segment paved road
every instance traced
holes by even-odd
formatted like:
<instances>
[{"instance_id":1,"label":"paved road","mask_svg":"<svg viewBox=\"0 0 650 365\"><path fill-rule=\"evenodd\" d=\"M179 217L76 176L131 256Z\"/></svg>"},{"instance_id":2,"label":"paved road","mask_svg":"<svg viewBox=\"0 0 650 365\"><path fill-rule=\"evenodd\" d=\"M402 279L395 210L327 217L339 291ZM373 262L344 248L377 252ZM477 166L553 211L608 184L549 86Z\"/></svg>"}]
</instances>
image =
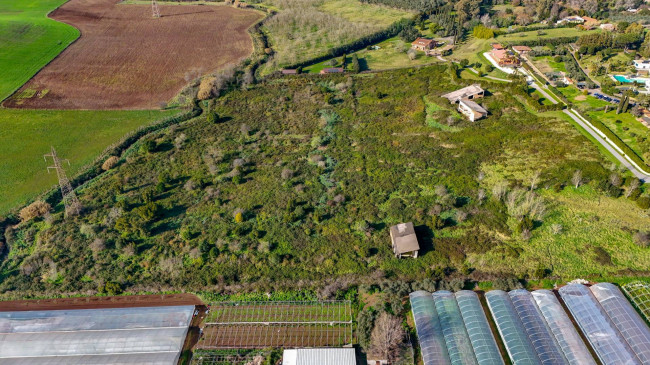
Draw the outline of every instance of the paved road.
<instances>
[{"instance_id":1,"label":"paved road","mask_svg":"<svg viewBox=\"0 0 650 365\"><path fill-rule=\"evenodd\" d=\"M639 170L638 168L628 161L628 159L609 143L609 141L604 139L590 124L586 123L583 119L579 117L572 110L566 109L563 112L569 116L577 123L583 128L600 144L604 147L618 160L636 176L636 177L645 182L650 182L650 175L647 174Z\"/></svg>"},{"instance_id":2,"label":"paved road","mask_svg":"<svg viewBox=\"0 0 650 365\"><path fill-rule=\"evenodd\" d=\"M532 82L530 85L543 95L545 98L554 104L558 104L558 102L555 97L553 97L542 87L536 82Z\"/></svg>"}]
</instances>

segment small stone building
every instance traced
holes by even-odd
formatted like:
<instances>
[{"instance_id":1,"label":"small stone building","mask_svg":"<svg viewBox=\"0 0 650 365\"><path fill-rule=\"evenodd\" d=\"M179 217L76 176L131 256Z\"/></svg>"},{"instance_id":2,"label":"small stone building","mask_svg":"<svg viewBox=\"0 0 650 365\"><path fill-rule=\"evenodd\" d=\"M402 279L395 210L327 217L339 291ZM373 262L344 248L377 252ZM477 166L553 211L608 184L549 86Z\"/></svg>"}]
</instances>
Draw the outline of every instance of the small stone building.
<instances>
[{"instance_id":1,"label":"small stone building","mask_svg":"<svg viewBox=\"0 0 650 365\"><path fill-rule=\"evenodd\" d=\"M403 223L390 227L390 235L392 243L392 246L395 256L399 258L406 257L410 257L417 258L420 247L415 232L412 221L407 223Z\"/></svg>"}]
</instances>

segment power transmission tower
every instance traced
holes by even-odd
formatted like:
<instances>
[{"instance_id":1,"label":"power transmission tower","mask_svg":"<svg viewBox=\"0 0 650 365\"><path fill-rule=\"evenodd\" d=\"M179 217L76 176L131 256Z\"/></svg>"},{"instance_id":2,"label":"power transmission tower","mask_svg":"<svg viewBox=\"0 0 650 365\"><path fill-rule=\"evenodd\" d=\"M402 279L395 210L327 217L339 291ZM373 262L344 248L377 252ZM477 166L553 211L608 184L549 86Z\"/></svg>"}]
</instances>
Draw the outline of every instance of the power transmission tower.
<instances>
[{"instance_id":1,"label":"power transmission tower","mask_svg":"<svg viewBox=\"0 0 650 365\"><path fill-rule=\"evenodd\" d=\"M81 205L61 164L61 161L56 153L54 147L51 147L51 153L44 155L44 159L47 163L47 157L51 157L54 165L47 168L49 174L50 169L56 170L61 192L65 208L65 216L68 217L80 214L81 210ZM69 165L70 165L69 161L65 160Z\"/></svg>"},{"instance_id":2,"label":"power transmission tower","mask_svg":"<svg viewBox=\"0 0 650 365\"><path fill-rule=\"evenodd\" d=\"M153 18L159 18L161 17L160 12L157 1L156 0L152 0L152 10Z\"/></svg>"}]
</instances>

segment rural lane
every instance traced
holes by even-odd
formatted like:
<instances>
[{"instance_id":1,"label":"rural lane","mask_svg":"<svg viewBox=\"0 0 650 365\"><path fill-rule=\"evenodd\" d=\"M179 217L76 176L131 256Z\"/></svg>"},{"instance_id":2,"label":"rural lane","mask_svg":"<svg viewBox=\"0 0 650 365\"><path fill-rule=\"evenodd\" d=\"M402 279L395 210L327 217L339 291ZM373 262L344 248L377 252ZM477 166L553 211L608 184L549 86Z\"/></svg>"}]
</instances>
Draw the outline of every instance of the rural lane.
<instances>
[{"instance_id":1,"label":"rural lane","mask_svg":"<svg viewBox=\"0 0 650 365\"><path fill-rule=\"evenodd\" d=\"M639 169L626 158L625 155L620 153L617 148L614 147L604 138L587 122L577 115L576 115L574 111L569 109L566 109L562 111L574 120L574 121L584 129L600 144L604 147L618 160L636 176L636 177L645 182L650 182L650 175L645 173Z\"/></svg>"}]
</instances>

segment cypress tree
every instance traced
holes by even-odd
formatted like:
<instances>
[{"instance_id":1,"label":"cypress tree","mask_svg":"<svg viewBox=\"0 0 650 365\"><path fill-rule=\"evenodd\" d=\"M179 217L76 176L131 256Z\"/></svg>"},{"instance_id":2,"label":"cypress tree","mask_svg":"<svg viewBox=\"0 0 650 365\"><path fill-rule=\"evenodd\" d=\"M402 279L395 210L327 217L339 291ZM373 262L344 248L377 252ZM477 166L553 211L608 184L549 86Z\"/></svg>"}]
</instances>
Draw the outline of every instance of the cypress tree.
<instances>
[{"instance_id":1,"label":"cypress tree","mask_svg":"<svg viewBox=\"0 0 650 365\"><path fill-rule=\"evenodd\" d=\"M622 108L621 113L625 113L630 105L630 98L629 96L625 96L627 97L623 98L623 110Z\"/></svg>"},{"instance_id":2,"label":"cypress tree","mask_svg":"<svg viewBox=\"0 0 650 365\"><path fill-rule=\"evenodd\" d=\"M359 73L361 70L360 65L357 54L353 54L352 59L352 71L355 73Z\"/></svg>"}]
</instances>

